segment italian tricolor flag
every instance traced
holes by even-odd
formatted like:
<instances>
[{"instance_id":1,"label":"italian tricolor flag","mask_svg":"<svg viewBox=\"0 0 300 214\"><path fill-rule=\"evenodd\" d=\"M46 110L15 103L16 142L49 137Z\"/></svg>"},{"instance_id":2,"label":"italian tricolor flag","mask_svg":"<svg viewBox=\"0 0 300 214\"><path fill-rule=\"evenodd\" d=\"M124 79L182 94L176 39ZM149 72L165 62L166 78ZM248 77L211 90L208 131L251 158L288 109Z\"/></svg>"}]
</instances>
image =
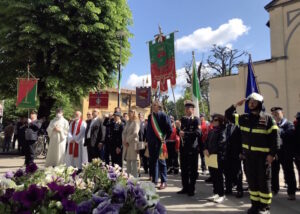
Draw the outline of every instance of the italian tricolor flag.
<instances>
[{"instance_id":1,"label":"italian tricolor flag","mask_svg":"<svg viewBox=\"0 0 300 214\"><path fill-rule=\"evenodd\" d=\"M194 103L195 106L194 113L195 116L199 117L199 105L201 97L200 86L197 73L196 64L194 54L193 54L192 71L192 88L191 86L192 92L192 99Z\"/></svg>"}]
</instances>

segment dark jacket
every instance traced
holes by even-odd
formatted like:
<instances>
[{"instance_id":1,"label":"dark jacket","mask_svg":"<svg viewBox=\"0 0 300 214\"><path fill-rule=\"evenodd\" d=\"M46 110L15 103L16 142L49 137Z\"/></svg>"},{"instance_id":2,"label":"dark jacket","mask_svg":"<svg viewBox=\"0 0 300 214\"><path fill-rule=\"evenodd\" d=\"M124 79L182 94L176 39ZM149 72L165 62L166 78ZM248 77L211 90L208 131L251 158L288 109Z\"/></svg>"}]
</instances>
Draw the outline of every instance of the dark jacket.
<instances>
[{"instance_id":1,"label":"dark jacket","mask_svg":"<svg viewBox=\"0 0 300 214\"><path fill-rule=\"evenodd\" d=\"M124 124L121 120L121 123L116 123L114 120L111 124L110 130L111 134L111 138L114 139L111 141L111 145L113 149L114 149L118 147L118 148L122 148L122 133L124 128Z\"/></svg>"},{"instance_id":2,"label":"dark jacket","mask_svg":"<svg viewBox=\"0 0 300 214\"><path fill-rule=\"evenodd\" d=\"M248 154L263 154L267 155L270 154L274 157L277 152L279 143L279 134L278 127L272 117L262 111L257 115L251 114L245 114L239 115L234 113L236 110L234 106L232 106L226 110L225 115L228 120L236 125L240 128L241 132L242 141L243 153Z\"/></svg>"},{"instance_id":3,"label":"dark jacket","mask_svg":"<svg viewBox=\"0 0 300 214\"><path fill-rule=\"evenodd\" d=\"M147 129L146 137L147 139L150 156L153 155L157 156L158 158L160 148L161 146L161 142L157 136L156 135L152 126L151 121L152 114L151 113L148 118L148 122ZM172 133L173 129L172 128L170 119L165 113L160 111L161 112L155 113L153 114L155 117L163 134L165 134L165 138L168 139Z\"/></svg>"},{"instance_id":4,"label":"dark jacket","mask_svg":"<svg viewBox=\"0 0 300 214\"><path fill-rule=\"evenodd\" d=\"M180 150L183 151L190 151L195 150L195 152L198 148L198 139L202 138L201 137L201 130L199 129L200 121L198 117L194 117L188 118L189 117L185 117L181 118L181 127L180 129L184 132L184 136L182 138L183 142L181 142L180 146Z\"/></svg>"},{"instance_id":5,"label":"dark jacket","mask_svg":"<svg viewBox=\"0 0 300 214\"><path fill-rule=\"evenodd\" d=\"M225 127L221 126L220 127L216 127L210 130L208 134L207 138L204 144L204 149L207 150L208 150L209 154L217 154L218 156L218 160L225 160L226 156L226 142L225 131Z\"/></svg>"},{"instance_id":6,"label":"dark jacket","mask_svg":"<svg viewBox=\"0 0 300 214\"><path fill-rule=\"evenodd\" d=\"M105 128L101 119L99 118L97 118L94 122L93 124L91 119L91 121L88 130L87 128L85 134L87 139L88 135L87 137L88 133L88 132L90 128L90 145L93 147L97 147L99 143L100 143L104 142L105 132Z\"/></svg>"},{"instance_id":7,"label":"dark jacket","mask_svg":"<svg viewBox=\"0 0 300 214\"><path fill-rule=\"evenodd\" d=\"M300 156L300 118L298 119L294 122L295 128L295 136L294 134L295 140L295 154L298 156Z\"/></svg>"},{"instance_id":8,"label":"dark jacket","mask_svg":"<svg viewBox=\"0 0 300 214\"><path fill-rule=\"evenodd\" d=\"M143 121L141 122L140 123L139 137L139 141L141 142L145 142L146 140L146 129L145 122Z\"/></svg>"},{"instance_id":9,"label":"dark jacket","mask_svg":"<svg viewBox=\"0 0 300 214\"><path fill-rule=\"evenodd\" d=\"M111 131L112 125L114 121L114 119L112 118L105 118L103 122L103 124L105 127L105 136L104 141L107 146L109 146L112 137L111 136Z\"/></svg>"},{"instance_id":10,"label":"dark jacket","mask_svg":"<svg viewBox=\"0 0 300 214\"><path fill-rule=\"evenodd\" d=\"M280 145L279 143L280 149L286 150L286 151L294 153L295 145L295 131L293 123L284 118L281 122L281 123L278 124L280 137Z\"/></svg>"},{"instance_id":11,"label":"dark jacket","mask_svg":"<svg viewBox=\"0 0 300 214\"><path fill-rule=\"evenodd\" d=\"M38 140L38 133L42 125L42 123L38 120L36 120L30 123L29 124L25 131L25 137L26 141L34 142Z\"/></svg>"},{"instance_id":12,"label":"dark jacket","mask_svg":"<svg viewBox=\"0 0 300 214\"><path fill-rule=\"evenodd\" d=\"M233 124L232 123L228 123L225 129L226 145L226 159L229 160L238 160L240 159L239 156L242 152L242 148L241 133L239 128Z\"/></svg>"}]
</instances>

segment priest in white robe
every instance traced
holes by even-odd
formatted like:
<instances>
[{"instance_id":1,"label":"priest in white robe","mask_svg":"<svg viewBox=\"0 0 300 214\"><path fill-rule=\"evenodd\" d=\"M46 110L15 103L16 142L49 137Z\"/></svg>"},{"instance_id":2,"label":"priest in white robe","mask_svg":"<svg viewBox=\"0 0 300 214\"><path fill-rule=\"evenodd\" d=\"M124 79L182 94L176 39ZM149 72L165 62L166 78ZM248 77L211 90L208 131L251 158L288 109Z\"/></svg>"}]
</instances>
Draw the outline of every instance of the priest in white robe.
<instances>
[{"instance_id":1,"label":"priest in white robe","mask_svg":"<svg viewBox=\"0 0 300 214\"><path fill-rule=\"evenodd\" d=\"M47 129L47 132L50 139L50 141L45 164L46 167L50 166L54 167L65 163L65 155L66 145L69 128L69 124L67 120L63 117L63 110L59 108L56 111L56 116L50 123Z\"/></svg>"},{"instance_id":2,"label":"priest in white robe","mask_svg":"<svg viewBox=\"0 0 300 214\"><path fill-rule=\"evenodd\" d=\"M82 164L84 164L88 162L87 148L84 144L84 140L86 127L86 123L82 120L81 115L83 114L79 111L75 111L75 118L71 123L69 128L68 139L68 145L66 153L66 165L68 166L72 166L78 168L80 171L82 168Z\"/></svg>"}]
</instances>

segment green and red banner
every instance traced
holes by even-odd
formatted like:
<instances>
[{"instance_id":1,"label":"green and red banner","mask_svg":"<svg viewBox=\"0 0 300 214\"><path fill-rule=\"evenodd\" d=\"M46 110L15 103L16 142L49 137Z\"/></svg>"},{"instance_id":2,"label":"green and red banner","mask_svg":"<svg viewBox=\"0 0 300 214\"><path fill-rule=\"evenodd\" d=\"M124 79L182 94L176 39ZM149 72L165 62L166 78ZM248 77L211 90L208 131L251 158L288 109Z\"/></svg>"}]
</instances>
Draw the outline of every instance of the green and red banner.
<instances>
[{"instance_id":1,"label":"green and red banner","mask_svg":"<svg viewBox=\"0 0 300 214\"><path fill-rule=\"evenodd\" d=\"M18 89L16 106L22 108L34 108L36 107L37 89L37 85L38 79L32 78L19 78L18 81Z\"/></svg>"},{"instance_id":2,"label":"green and red banner","mask_svg":"<svg viewBox=\"0 0 300 214\"><path fill-rule=\"evenodd\" d=\"M174 41L174 33L171 33L167 39L164 35L159 35L153 44L152 40L149 44L151 67L152 90L156 91L158 87L158 82L160 82L160 91L165 94L168 90L167 80L170 79L171 85L173 88L176 84L176 75L175 64Z\"/></svg>"}]
</instances>

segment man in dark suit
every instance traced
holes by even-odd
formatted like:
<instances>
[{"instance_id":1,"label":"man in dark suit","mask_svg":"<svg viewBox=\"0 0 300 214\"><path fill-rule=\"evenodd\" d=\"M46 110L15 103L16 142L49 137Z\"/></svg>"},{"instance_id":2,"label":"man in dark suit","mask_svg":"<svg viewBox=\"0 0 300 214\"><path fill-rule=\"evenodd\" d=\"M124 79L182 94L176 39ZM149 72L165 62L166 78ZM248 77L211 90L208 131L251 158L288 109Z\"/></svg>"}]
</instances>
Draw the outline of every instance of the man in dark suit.
<instances>
[{"instance_id":1,"label":"man in dark suit","mask_svg":"<svg viewBox=\"0 0 300 214\"><path fill-rule=\"evenodd\" d=\"M30 122L27 123L27 127L25 131L25 143L23 147L23 152L25 156L25 165L29 165L29 164L33 163L34 159L34 153L35 153L34 149L34 145L38 139L38 133L42 125L42 123L38 120L37 119L37 113L36 111L32 111L30 115Z\"/></svg>"},{"instance_id":2,"label":"man in dark suit","mask_svg":"<svg viewBox=\"0 0 300 214\"><path fill-rule=\"evenodd\" d=\"M88 161L91 163L92 159L100 157L102 160L103 158L103 150L103 144L105 135L105 131L102 120L98 117L99 111L95 108L92 113L92 118L90 123L87 127L85 135L86 135L85 142L86 147L87 145L88 155Z\"/></svg>"},{"instance_id":3,"label":"man in dark suit","mask_svg":"<svg viewBox=\"0 0 300 214\"><path fill-rule=\"evenodd\" d=\"M153 113L149 115L148 120L147 131L146 136L148 144L149 153L150 173L152 177L152 182L156 184L158 181L158 173L160 173L161 180L161 184L159 189L165 189L167 180L167 169L164 152L161 153L161 148L165 142L165 139L168 139L172 133L172 128L170 119L165 113L161 111L161 103L158 101L154 101L152 105L152 111Z\"/></svg>"}]
</instances>

